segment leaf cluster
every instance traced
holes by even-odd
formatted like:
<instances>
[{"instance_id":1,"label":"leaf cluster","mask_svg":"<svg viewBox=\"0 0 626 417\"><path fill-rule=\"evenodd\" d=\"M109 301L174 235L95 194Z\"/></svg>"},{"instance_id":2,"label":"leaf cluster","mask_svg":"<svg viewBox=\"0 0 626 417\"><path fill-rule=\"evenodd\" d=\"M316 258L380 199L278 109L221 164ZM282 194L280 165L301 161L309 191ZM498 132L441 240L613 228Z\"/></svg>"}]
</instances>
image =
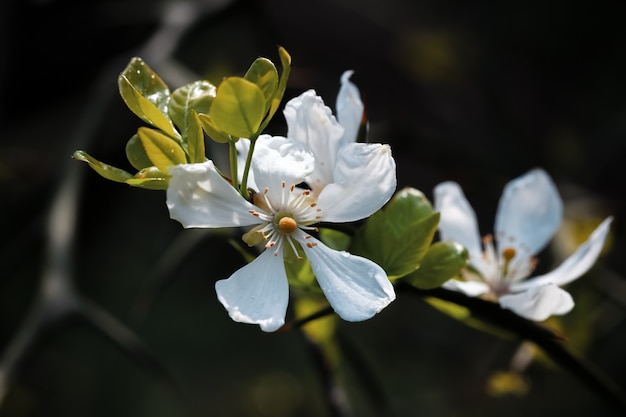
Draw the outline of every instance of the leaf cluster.
<instances>
[{"instance_id":1,"label":"leaf cluster","mask_svg":"<svg viewBox=\"0 0 626 417\"><path fill-rule=\"evenodd\" d=\"M82 150L75 151L74 158L88 163L98 174L107 179L141 188L162 190L167 188L169 176L169 167L180 164L206 162L205 134L215 142L232 144L242 137L254 139L260 135L276 112L282 100L290 70L291 58L284 48L278 48L283 72L280 77L274 64L266 58L257 58L243 77L227 77L217 87L206 80L199 80L183 86L171 92L163 80L139 57L133 57L118 78L118 86L120 94L127 107L148 126L139 127L137 131L128 141L125 148L128 161L137 172L133 174L102 162Z\"/></svg>"}]
</instances>

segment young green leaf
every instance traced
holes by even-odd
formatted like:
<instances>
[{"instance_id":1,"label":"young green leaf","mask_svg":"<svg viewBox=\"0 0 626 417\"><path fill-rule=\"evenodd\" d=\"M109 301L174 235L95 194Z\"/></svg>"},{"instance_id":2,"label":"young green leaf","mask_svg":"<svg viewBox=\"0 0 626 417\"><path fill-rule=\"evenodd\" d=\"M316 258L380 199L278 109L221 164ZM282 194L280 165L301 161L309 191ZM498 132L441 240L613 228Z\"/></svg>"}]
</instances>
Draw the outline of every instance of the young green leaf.
<instances>
[{"instance_id":1,"label":"young green leaf","mask_svg":"<svg viewBox=\"0 0 626 417\"><path fill-rule=\"evenodd\" d=\"M463 246L456 242L447 241L445 242L438 242L433 244L423 258L418 269L404 278L407 282L416 287L422 289L430 289L439 287L446 281L459 274L460 270L466 266L469 259L469 255L467 251Z\"/></svg>"},{"instance_id":2,"label":"young green leaf","mask_svg":"<svg viewBox=\"0 0 626 417\"><path fill-rule=\"evenodd\" d=\"M201 163L206 160L205 151L204 134L200 120L196 111L192 109L189 115L189 121L187 135L187 143L189 158L191 163Z\"/></svg>"},{"instance_id":3,"label":"young green leaf","mask_svg":"<svg viewBox=\"0 0 626 417\"><path fill-rule=\"evenodd\" d=\"M73 158L88 163L91 168L95 170L98 174L107 179L117 182L123 183L130 179L134 177L131 174L123 170L101 162L92 157L88 154L82 150L78 150L73 153Z\"/></svg>"},{"instance_id":4,"label":"young green leaf","mask_svg":"<svg viewBox=\"0 0 626 417\"><path fill-rule=\"evenodd\" d=\"M282 72L280 76L278 86L272 99L269 111L265 120L264 124L266 125L273 116L279 107L285 92L288 79L290 74L291 68L291 57L287 51L283 47L279 47L278 51L281 64L282 68Z\"/></svg>"},{"instance_id":5,"label":"young green leaf","mask_svg":"<svg viewBox=\"0 0 626 417\"><path fill-rule=\"evenodd\" d=\"M216 95L216 87L208 81L201 80L186 85L177 89L172 93L168 108L169 114L172 120L178 127L184 139L187 138L192 109L199 113L208 113L212 103Z\"/></svg>"},{"instance_id":6,"label":"young green leaf","mask_svg":"<svg viewBox=\"0 0 626 417\"><path fill-rule=\"evenodd\" d=\"M187 163L185 152L178 143L159 131L144 127L138 129L138 136L149 158L153 165L163 172L168 172L168 167L175 165Z\"/></svg>"},{"instance_id":7,"label":"young green leaf","mask_svg":"<svg viewBox=\"0 0 626 417\"><path fill-rule=\"evenodd\" d=\"M165 84L148 66L144 61L139 58L133 58L118 78L118 87L122 98L131 111L147 123L163 131L175 139L180 139L179 133L175 130L171 120L167 114L167 109L170 98L169 90Z\"/></svg>"},{"instance_id":8,"label":"young green leaf","mask_svg":"<svg viewBox=\"0 0 626 417\"><path fill-rule=\"evenodd\" d=\"M126 183L135 187L156 190L163 190L167 189L169 178L169 176L161 171L156 167L152 166L141 170L136 174L134 178L126 180Z\"/></svg>"},{"instance_id":9,"label":"young green leaf","mask_svg":"<svg viewBox=\"0 0 626 417\"><path fill-rule=\"evenodd\" d=\"M129 140L126 145L125 149L127 158L133 167L139 170L153 166L153 163L148 156L144 147L137 134L134 134Z\"/></svg>"},{"instance_id":10,"label":"young green leaf","mask_svg":"<svg viewBox=\"0 0 626 417\"><path fill-rule=\"evenodd\" d=\"M216 96L210 109L210 115L214 124L219 130L236 137L240 137L249 138L257 132L265 114L265 98L260 88L252 82L240 77L228 77L219 85Z\"/></svg>"},{"instance_id":11,"label":"young green leaf","mask_svg":"<svg viewBox=\"0 0 626 417\"><path fill-rule=\"evenodd\" d=\"M273 63L269 60L265 58L257 58L252 64L244 76L245 79L254 83L261 89L265 98L265 112L269 109L278 85L278 73Z\"/></svg>"},{"instance_id":12,"label":"young green leaf","mask_svg":"<svg viewBox=\"0 0 626 417\"><path fill-rule=\"evenodd\" d=\"M197 114L202 127L208 136L214 141L220 143L227 143L231 141L231 137L227 133L223 132L216 126L209 114Z\"/></svg>"}]
</instances>

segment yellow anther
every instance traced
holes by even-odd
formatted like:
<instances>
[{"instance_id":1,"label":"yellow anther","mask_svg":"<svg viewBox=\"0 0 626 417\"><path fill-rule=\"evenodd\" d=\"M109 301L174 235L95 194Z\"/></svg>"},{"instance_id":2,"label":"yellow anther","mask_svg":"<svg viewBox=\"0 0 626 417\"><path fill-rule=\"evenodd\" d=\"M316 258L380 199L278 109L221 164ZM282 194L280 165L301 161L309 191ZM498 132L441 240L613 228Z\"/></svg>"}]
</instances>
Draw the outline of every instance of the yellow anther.
<instances>
[{"instance_id":1,"label":"yellow anther","mask_svg":"<svg viewBox=\"0 0 626 417\"><path fill-rule=\"evenodd\" d=\"M512 259L515 257L516 253L515 249L511 247L508 247L502 250L502 257L504 261L503 270L503 276L507 276L509 273L509 267Z\"/></svg>"},{"instance_id":2,"label":"yellow anther","mask_svg":"<svg viewBox=\"0 0 626 417\"><path fill-rule=\"evenodd\" d=\"M297 223L293 218L286 216L280 219L278 223L278 227L280 231L284 234L290 234L294 232L297 228Z\"/></svg>"},{"instance_id":3,"label":"yellow anther","mask_svg":"<svg viewBox=\"0 0 626 417\"><path fill-rule=\"evenodd\" d=\"M506 263L510 262L515 256L516 254L516 252L514 248L508 247L509 248L505 248L502 252L502 256Z\"/></svg>"}]
</instances>

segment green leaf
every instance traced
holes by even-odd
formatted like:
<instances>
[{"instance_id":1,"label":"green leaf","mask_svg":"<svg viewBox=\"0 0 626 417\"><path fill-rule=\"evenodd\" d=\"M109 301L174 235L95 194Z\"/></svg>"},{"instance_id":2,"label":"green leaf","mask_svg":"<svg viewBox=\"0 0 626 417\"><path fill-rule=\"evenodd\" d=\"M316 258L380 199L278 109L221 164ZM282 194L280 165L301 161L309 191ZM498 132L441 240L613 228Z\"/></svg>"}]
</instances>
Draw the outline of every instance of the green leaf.
<instances>
[{"instance_id":1,"label":"green leaf","mask_svg":"<svg viewBox=\"0 0 626 417\"><path fill-rule=\"evenodd\" d=\"M429 248L437 228L439 220L439 213L433 212L428 201L421 192L413 189L406 189L397 193L384 208L368 218L364 226L357 231L351 248L352 252L363 256L372 260L381 266L392 280L406 275L416 270ZM425 214L429 209L431 214Z\"/></svg>"},{"instance_id":2,"label":"green leaf","mask_svg":"<svg viewBox=\"0 0 626 417\"><path fill-rule=\"evenodd\" d=\"M254 61L249 69L244 76L245 79L254 83L261 89L265 98L265 113L270 107L275 93L278 86L278 79L279 81L278 73L275 66L269 59L263 58L259 58Z\"/></svg>"},{"instance_id":3,"label":"green leaf","mask_svg":"<svg viewBox=\"0 0 626 417\"><path fill-rule=\"evenodd\" d=\"M191 163L201 163L206 160L205 151L204 134L200 120L196 111L192 109L190 113L189 122L189 126L187 136L187 142L189 158Z\"/></svg>"},{"instance_id":4,"label":"green leaf","mask_svg":"<svg viewBox=\"0 0 626 417\"><path fill-rule=\"evenodd\" d=\"M228 77L218 87L217 94L210 109L210 115L215 126L220 130L235 137L240 137L249 138L257 132L265 114L265 98L260 88L255 84L241 77Z\"/></svg>"},{"instance_id":5,"label":"green leaf","mask_svg":"<svg viewBox=\"0 0 626 417\"><path fill-rule=\"evenodd\" d=\"M179 139L180 135L174 128L172 122L167 114L167 109L170 98L169 90L166 85L148 66L144 61L139 58L133 58L118 78L118 87L122 98L131 111L147 123L165 132L173 138Z\"/></svg>"},{"instance_id":6,"label":"green leaf","mask_svg":"<svg viewBox=\"0 0 626 417\"><path fill-rule=\"evenodd\" d=\"M418 269L404 278L412 285L421 289L430 289L439 287L446 281L459 274L460 270L466 266L469 259L469 253L463 246L456 242L437 242L432 245L424 256Z\"/></svg>"},{"instance_id":7,"label":"green leaf","mask_svg":"<svg viewBox=\"0 0 626 417\"><path fill-rule=\"evenodd\" d=\"M126 180L126 183L135 187L156 190L166 190L168 185L169 176L161 171L156 167L152 166L139 171L134 178Z\"/></svg>"},{"instance_id":8,"label":"green leaf","mask_svg":"<svg viewBox=\"0 0 626 417\"><path fill-rule=\"evenodd\" d=\"M183 138L187 138L192 109L199 113L208 113L216 94L216 87L208 81L201 80L184 86L177 89L172 93L168 108L169 115L173 121L179 128Z\"/></svg>"},{"instance_id":9,"label":"green leaf","mask_svg":"<svg viewBox=\"0 0 626 417\"><path fill-rule=\"evenodd\" d=\"M351 237L347 234L333 229L325 228L320 228L320 239L328 246L333 249L341 251L344 250L348 250L351 242Z\"/></svg>"},{"instance_id":10,"label":"green leaf","mask_svg":"<svg viewBox=\"0 0 626 417\"><path fill-rule=\"evenodd\" d=\"M425 195L421 191L411 187L406 187L396 193L394 200L400 203L396 210L396 216L398 216L398 223L404 221L408 222L420 220L431 215L434 211L432 205Z\"/></svg>"},{"instance_id":11,"label":"green leaf","mask_svg":"<svg viewBox=\"0 0 626 417\"><path fill-rule=\"evenodd\" d=\"M266 125L273 116L279 107L285 92L288 79L290 74L291 68L291 57L287 51L283 47L279 47L278 53L281 62L282 70L279 81L278 86L272 99L269 111L264 123Z\"/></svg>"},{"instance_id":12,"label":"green leaf","mask_svg":"<svg viewBox=\"0 0 626 417\"><path fill-rule=\"evenodd\" d=\"M159 131L144 127L138 129L138 136L149 158L153 165L163 172L168 172L168 167L175 165L187 163L185 152L177 142Z\"/></svg>"},{"instance_id":13,"label":"green leaf","mask_svg":"<svg viewBox=\"0 0 626 417\"><path fill-rule=\"evenodd\" d=\"M197 114L202 127L208 136L214 141L220 143L227 143L231 141L231 137L226 133L221 131L215 124L211 116L207 114Z\"/></svg>"},{"instance_id":14,"label":"green leaf","mask_svg":"<svg viewBox=\"0 0 626 417\"><path fill-rule=\"evenodd\" d=\"M123 183L134 177L131 174L123 170L101 162L92 157L82 150L78 150L73 153L73 158L82 161L87 162L91 168L95 170L98 174L107 179L117 182Z\"/></svg>"},{"instance_id":15,"label":"green leaf","mask_svg":"<svg viewBox=\"0 0 626 417\"><path fill-rule=\"evenodd\" d=\"M127 143L125 149L127 158L133 167L139 170L153 166L153 163L148 156L144 147L137 134L134 134Z\"/></svg>"}]
</instances>

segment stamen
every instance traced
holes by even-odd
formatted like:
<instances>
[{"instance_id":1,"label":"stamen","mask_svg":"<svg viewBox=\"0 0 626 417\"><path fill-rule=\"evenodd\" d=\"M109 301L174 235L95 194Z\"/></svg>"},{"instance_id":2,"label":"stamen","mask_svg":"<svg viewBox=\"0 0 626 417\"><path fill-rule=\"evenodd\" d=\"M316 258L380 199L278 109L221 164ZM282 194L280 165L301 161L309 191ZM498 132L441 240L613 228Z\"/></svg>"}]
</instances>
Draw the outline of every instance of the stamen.
<instances>
[{"instance_id":1,"label":"stamen","mask_svg":"<svg viewBox=\"0 0 626 417\"><path fill-rule=\"evenodd\" d=\"M516 253L515 249L511 247L508 247L502 250L502 257L504 261L503 270L503 277L507 277L509 273L509 267L513 258L515 257Z\"/></svg>"},{"instance_id":2,"label":"stamen","mask_svg":"<svg viewBox=\"0 0 626 417\"><path fill-rule=\"evenodd\" d=\"M287 237L286 238L286 239L288 242L293 251L293 252L298 260L301 260L302 258L298 253L298 252L291 238Z\"/></svg>"},{"instance_id":3,"label":"stamen","mask_svg":"<svg viewBox=\"0 0 626 417\"><path fill-rule=\"evenodd\" d=\"M506 248L502 251L502 256L504 260L508 263L509 262L515 257L516 253L515 249L510 247Z\"/></svg>"}]
</instances>

